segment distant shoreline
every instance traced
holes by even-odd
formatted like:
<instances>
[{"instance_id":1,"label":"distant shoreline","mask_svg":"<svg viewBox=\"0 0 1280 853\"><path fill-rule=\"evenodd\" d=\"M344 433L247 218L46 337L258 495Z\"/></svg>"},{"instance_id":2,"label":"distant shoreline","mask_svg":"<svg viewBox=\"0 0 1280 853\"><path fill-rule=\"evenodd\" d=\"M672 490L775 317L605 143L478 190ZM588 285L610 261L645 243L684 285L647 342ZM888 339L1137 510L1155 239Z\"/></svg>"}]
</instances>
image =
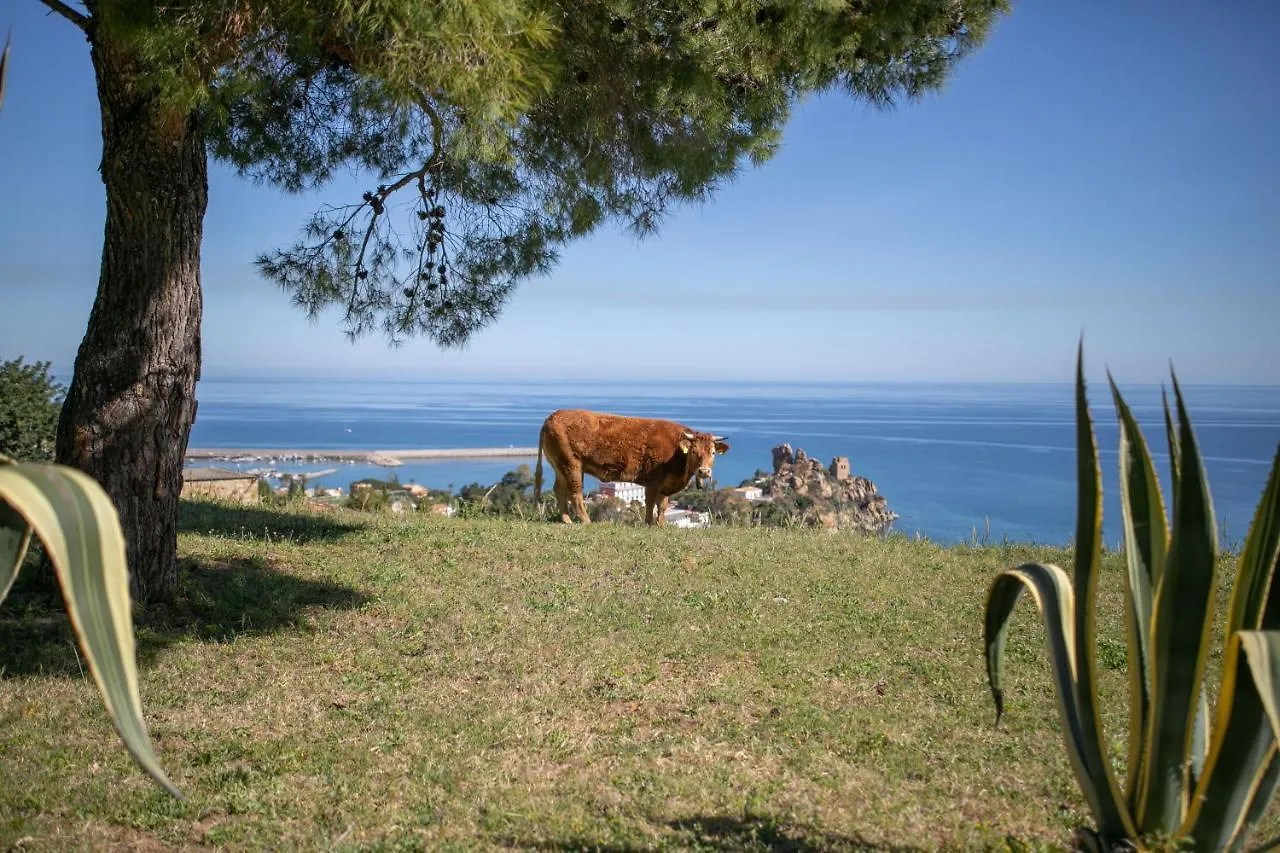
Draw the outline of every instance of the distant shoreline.
<instances>
[{"instance_id":1,"label":"distant shoreline","mask_svg":"<svg viewBox=\"0 0 1280 853\"><path fill-rule=\"evenodd\" d=\"M357 450L349 449L273 448L236 448L200 448L188 449L186 459L212 459L225 460L237 457L308 458L321 458L330 460L372 462L374 456L391 457L400 460L416 460L478 458L536 457L538 447L422 449Z\"/></svg>"}]
</instances>

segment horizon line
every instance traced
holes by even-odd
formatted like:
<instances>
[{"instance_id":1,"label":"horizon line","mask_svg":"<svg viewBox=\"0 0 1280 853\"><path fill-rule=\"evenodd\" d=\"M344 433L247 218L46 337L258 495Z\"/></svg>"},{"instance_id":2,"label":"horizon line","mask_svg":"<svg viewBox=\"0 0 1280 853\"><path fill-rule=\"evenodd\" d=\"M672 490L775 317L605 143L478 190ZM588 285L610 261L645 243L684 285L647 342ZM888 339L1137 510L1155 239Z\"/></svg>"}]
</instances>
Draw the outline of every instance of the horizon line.
<instances>
[{"instance_id":1,"label":"horizon line","mask_svg":"<svg viewBox=\"0 0 1280 853\"><path fill-rule=\"evenodd\" d=\"M335 373L268 373L258 374L231 372L205 374L199 380L261 382L284 381L372 381L382 383L435 384L502 384L515 383L540 384L622 384L627 385L668 383L694 385L758 385L781 386L831 385L888 385L1017 386L1036 385L1073 386L1074 377L1055 379L962 379L914 378L892 379L857 378L781 378L630 376L583 376L561 375L531 376L526 375L472 374L399 375L395 372L370 371ZM1220 387L1280 390L1280 382L1220 381L1179 381L1180 385L1187 387ZM1119 385L1155 387L1170 385L1169 381L1127 381L1116 379ZM1107 383L1106 371L1102 369L1096 377L1085 376L1088 383ZM60 381L71 377L54 375Z\"/></svg>"}]
</instances>

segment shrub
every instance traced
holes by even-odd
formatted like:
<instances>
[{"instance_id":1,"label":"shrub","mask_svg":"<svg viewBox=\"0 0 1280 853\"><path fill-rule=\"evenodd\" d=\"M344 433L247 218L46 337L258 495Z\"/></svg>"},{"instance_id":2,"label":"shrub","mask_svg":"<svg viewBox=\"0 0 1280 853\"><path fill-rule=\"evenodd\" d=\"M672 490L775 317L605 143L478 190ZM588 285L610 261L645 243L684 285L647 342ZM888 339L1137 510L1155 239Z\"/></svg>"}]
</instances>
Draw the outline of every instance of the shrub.
<instances>
[{"instance_id":1,"label":"shrub","mask_svg":"<svg viewBox=\"0 0 1280 853\"><path fill-rule=\"evenodd\" d=\"M353 490L350 494L348 500L348 506L359 511L372 512L379 512L384 511L388 508L389 502L388 493L383 489L364 486Z\"/></svg>"},{"instance_id":2,"label":"shrub","mask_svg":"<svg viewBox=\"0 0 1280 853\"><path fill-rule=\"evenodd\" d=\"M593 522L610 522L629 525L636 525L642 523L644 519L644 504L637 502L628 503L614 496L604 496L588 504L588 514Z\"/></svg>"},{"instance_id":3,"label":"shrub","mask_svg":"<svg viewBox=\"0 0 1280 853\"><path fill-rule=\"evenodd\" d=\"M20 356L15 360L0 363L0 453L21 461L49 461L53 460L57 425L64 389L49 377L50 362L24 363Z\"/></svg>"},{"instance_id":4,"label":"shrub","mask_svg":"<svg viewBox=\"0 0 1280 853\"><path fill-rule=\"evenodd\" d=\"M287 487L285 497L285 502L289 504L295 504L305 502L307 496L307 485L306 478L301 476L292 476L287 478Z\"/></svg>"},{"instance_id":5,"label":"shrub","mask_svg":"<svg viewBox=\"0 0 1280 853\"><path fill-rule=\"evenodd\" d=\"M999 719L1005 708L1000 669L1010 616L1023 591L1030 591L1046 624L1052 669L1067 749L1081 789L1098 825L1096 831L1081 830L1082 842L1096 850L1153 838L1197 850L1239 849L1272 797L1280 774L1280 588L1273 577L1280 557L1280 452L1276 458L1237 566L1221 651L1221 677L1212 718L1204 682L1207 660L1219 651L1212 629L1215 612L1217 549L1212 503L1192 427L1175 377L1176 424L1165 400L1165 428L1172 470L1172 529L1167 521L1157 476L1139 426L1112 380L1111 387L1120 424L1120 476L1126 560L1127 662L1130 686L1127 774L1122 784L1114 775L1099 712L1095 599L1100 563L1102 501L1097 447L1086 396L1081 351L1076 376L1078 516L1073 573L1053 565L1027 564L1000 573L991 584L986 604L985 647L989 682Z\"/></svg>"}]
</instances>

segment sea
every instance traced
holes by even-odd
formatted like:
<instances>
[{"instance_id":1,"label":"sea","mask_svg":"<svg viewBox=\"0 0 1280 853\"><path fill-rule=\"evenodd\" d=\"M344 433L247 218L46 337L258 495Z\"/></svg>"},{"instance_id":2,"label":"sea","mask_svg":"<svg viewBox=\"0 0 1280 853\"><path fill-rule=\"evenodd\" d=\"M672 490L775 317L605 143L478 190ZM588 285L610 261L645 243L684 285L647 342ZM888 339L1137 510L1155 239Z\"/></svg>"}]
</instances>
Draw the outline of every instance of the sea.
<instances>
[{"instance_id":1,"label":"sea","mask_svg":"<svg viewBox=\"0 0 1280 853\"><path fill-rule=\"evenodd\" d=\"M1059 545L1070 542L1075 522L1074 392L1071 383L1007 384L628 381L605 382L206 378L197 386L198 410L190 447L386 450L425 448L535 447L542 420L556 408L577 408L670 419L727 437L732 449L715 463L717 485L733 486L772 466L772 448L785 442L828 464L834 456L848 456L852 473L871 479L899 516L894 531L946 543L1015 541ZM1280 443L1280 386L1183 386L1214 500L1220 545L1240 548ZM277 469L298 474L337 467L338 471L308 482L347 489L352 480L395 473L401 482L457 490L470 483L492 484L528 458L409 461L394 469L362 464L273 461ZM1122 538L1118 498L1118 429L1108 388L1097 383L1089 389L1104 471L1104 540L1117 548ZM1121 387L1147 438L1169 503L1168 459L1159 385ZM264 462L220 462L218 466L250 469Z\"/></svg>"}]
</instances>

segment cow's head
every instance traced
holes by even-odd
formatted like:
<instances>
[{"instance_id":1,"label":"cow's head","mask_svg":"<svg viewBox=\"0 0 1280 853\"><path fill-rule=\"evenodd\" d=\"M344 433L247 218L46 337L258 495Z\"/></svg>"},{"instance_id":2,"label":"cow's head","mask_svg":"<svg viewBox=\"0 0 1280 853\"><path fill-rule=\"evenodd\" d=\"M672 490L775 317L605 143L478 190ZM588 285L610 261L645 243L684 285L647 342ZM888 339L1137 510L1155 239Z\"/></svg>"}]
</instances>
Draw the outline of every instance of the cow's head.
<instances>
[{"instance_id":1,"label":"cow's head","mask_svg":"<svg viewBox=\"0 0 1280 853\"><path fill-rule=\"evenodd\" d=\"M701 485L712 476L713 465L716 454L724 454L730 449L723 437L701 432L684 432L679 449L688 456L686 471Z\"/></svg>"}]
</instances>

